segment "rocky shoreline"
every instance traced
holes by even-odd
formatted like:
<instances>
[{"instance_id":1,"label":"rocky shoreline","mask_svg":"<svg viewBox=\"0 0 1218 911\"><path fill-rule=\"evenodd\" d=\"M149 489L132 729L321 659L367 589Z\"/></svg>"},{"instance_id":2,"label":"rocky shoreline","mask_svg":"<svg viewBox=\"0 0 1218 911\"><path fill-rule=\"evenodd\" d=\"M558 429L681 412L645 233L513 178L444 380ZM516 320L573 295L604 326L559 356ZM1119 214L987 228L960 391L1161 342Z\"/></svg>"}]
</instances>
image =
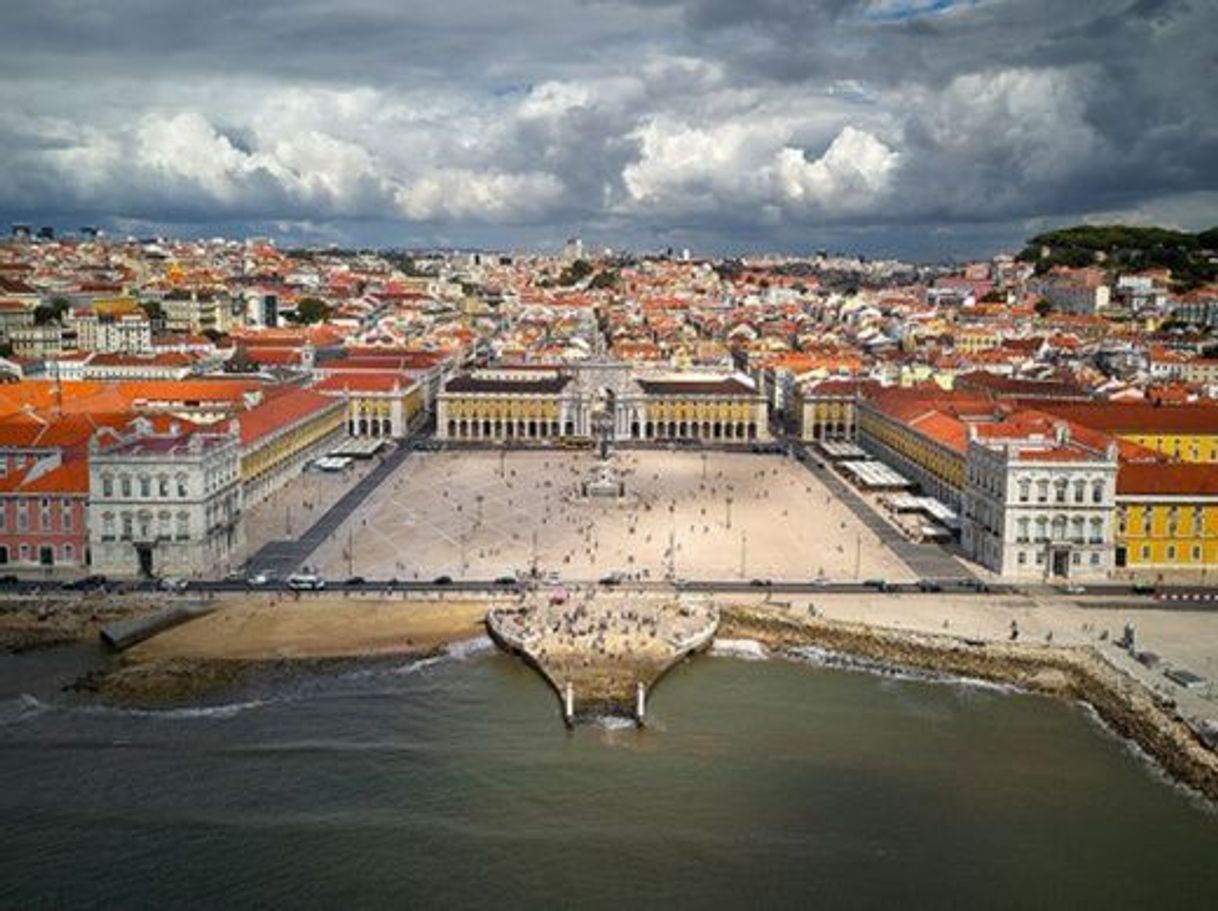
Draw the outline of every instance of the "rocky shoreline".
<instances>
[{"instance_id":1,"label":"rocky shoreline","mask_svg":"<svg viewBox=\"0 0 1218 911\"><path fill-rule=\"evenodd\" d=\"M11 599L0 602L0 654L14 654L72 644L97 637L101 628L114 622L159 609L163 604L150 599L128 600L89 595L82 597L54 597Z\"/></svg>"},{"instance_id":2,"label":"rocky shoreline","mask_svg":"<svg viewBox=\"0 0 1218 911\"><path fill-rule=\"evenodd\" d=\"M1135 742L1173 778L1218 802L1218 754L1209 749L1189 726L1145 687L1113 666L1092 648L1047 646L963 639L950 636L911 632L824 619L787 617L771 612L736 607L722 610L719 634L726 638L755 640L776 651L809 646L879 662L1012 685L1059 698L1088 703L1114 732Z\"/></svg>"}]
</instances>

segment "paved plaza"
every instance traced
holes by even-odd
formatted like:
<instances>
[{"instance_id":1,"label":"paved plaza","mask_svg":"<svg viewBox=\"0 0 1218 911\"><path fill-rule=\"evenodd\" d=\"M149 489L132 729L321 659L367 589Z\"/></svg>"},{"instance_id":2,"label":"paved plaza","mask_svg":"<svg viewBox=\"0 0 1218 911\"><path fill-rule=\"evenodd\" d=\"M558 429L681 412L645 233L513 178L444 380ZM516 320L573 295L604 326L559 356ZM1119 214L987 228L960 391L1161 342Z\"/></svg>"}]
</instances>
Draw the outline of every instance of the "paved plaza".
<instances>
[{"instance_id":1,"label":"paved plaza","mask_svg":"<svg viewBox=\"0 0 1218 911\"><path fill-rule=\"evenodd\" d=\"M628 493L624 500L578 497L580 483L592 477L596 456L588 451L415 452L374 491L342 526L333 531L308 561L332 579L356 574L370 578L429 579L442 575L482 580L536 569L540 575L585 581L616 573L624 577L653 580L667 578L808 580L823 577L835 580L913 578L911 570L812 473L794 461L780 456L722 452L620 451L613 456Z\"/></svg>"}]
</instances>

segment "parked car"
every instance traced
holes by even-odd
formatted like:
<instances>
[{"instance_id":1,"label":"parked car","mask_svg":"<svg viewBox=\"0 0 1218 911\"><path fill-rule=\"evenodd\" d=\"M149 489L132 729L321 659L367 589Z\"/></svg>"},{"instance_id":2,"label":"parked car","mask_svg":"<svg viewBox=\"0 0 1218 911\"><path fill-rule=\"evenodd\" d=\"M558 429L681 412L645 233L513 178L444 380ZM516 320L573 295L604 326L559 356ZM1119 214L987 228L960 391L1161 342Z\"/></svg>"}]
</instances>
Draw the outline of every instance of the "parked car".
<instances>
[{"instance_id":1,"label":"parked car","mask_svg":"<svg viewBox=\"0 0 1218 911\"><path fill-rule=\"evenodd\" d=\"M935 580L923 579L918 581L917 586L919 591L926 592L943 592L943 585Z\"/></svg>"},{"instance_id":2,"label":"parked car","mask_svg":"<svg viewBox=\"0 0 1218 911\"><path fill-rule=\"evenodd\" d=\"M247 585L254 587L261 587L267 585L271 580L271 574L264 572L258 572L251 575L246 578Z\"/></svg>"},{"instance_id":3,"label":"parked car","mask_svg":"<svg viewBox=\"0 0 1218 911\"><path fill-rule=\"evenodd\" d=\"M614 586L618 586L622 581L620 577L615 574L611 574L600 578L599 583L600 585L609 587Z\"/></svg>"},{"instance_id":4,"label":"parked car","mask_svg":"<svg viewBox=\"0 0 1218 911\"><path fill-rule=\"evenodd\" d=\"M289 576L286 581L288 588L295 591L318 591L325 588L325 580L312 573L296 573Z\"/></svg>"},{"instance_id":5,"label":"parked car","mask_svg":"<svg viewBox=\"0 0 1218 911\"><path fill-rule=\"evenodd\" d=\"M106 576L98 574L91 574L76 580L66 582L61 585L62 590L81 591L104 590L107 585L107 580Z\"/></svg>"},{"instance_id":6,"label":"parked car","mask_svg":"<svg viewBox=\"0 0 1218 911\"><path fill-rule=\"evenodd\" d=\"M355 575L348 578L344 581L344 585L351 587L357 587L365 585L366 581L365 577L357 575Z\"/></svg>"},{"instance_id":7,"label":"parked car","mask_svg":"<svg viewBox=\"0 0 1218 911\"><path fill-rule=\"evenodd\" d=\"M506 586L515 585L517 580L512 576L505 575L497 577L493 580L495 585L500 586Z\"/></svg>"},{"instance_id":8,"label":"parked car","mask_svg":"<svg viewBox=\"0 0 1218 911\"><path fill-rule=\"evenodd\" d=\"M0 585L14 585L19 583L19 578L14 574L6 574L1 576L0 577Z\"/></svg>"},{"instance_id":9,"label":"parked car","mask_svg":"<svg viewBox=\"0 0 1218 911\"><path fill-rule=\"evenodd\" d=\"M1086 588L1083 586L1076 583L1063 585L1060 589L1063 593L1073 595L1081 595L1086 593Z\"/></svg>"},{"instance_id":10,"label":"parked car","mask_svg":"<svg viewBox=\"0 0 1218 911\"><path fill-rule=\"evenodd\" d=\"M448 575L442 575L437 577L433 581L433 585L451 585L453 581L452 577Z\"/></svg>"},{"instance_id":11,"label":"parked car","mask_svg":"<svg viewBox=\"0 0 1218 911\"><path fill-rule=\"evenodd\" d=\"M770 587L772 584L771 580L757 578L750 580L750 586L755 587Z\"/></svg>"},{"instance_id":12,"label":"parked car","mask_svg":"<svg viewBox=\"0 0 1218 911\"><path fill-rule=\"evenodd\" d=\"M891 590L891 585L887 580L881 579L869 579L862 582L865 587L873 588L879 591L884 592Z\"/></svg>"},{"instance_id":13,"label":"parked car","mask_svg":"<svg viewBox=\"0 0 1218 911\"><path fill-rule=\"evenodd\" d=\"M182 592L187 590L189 584L188 580L174 577L166 577L159 580L158 584L158 588L164 591L175 592Z\"/></svg>"}]
</instances>

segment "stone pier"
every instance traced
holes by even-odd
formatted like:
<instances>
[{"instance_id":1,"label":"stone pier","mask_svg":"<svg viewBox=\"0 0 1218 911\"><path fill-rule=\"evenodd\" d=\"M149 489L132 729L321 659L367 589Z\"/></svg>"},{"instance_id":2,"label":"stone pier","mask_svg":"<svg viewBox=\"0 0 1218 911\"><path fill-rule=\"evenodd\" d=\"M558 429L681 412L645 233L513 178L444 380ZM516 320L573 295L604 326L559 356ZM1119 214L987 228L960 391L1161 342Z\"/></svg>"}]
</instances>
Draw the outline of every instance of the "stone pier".
<instances>
[{"instance_id":1,"label":"stone pier","mask_svg":"<svg viewBox=\"0 0 1218 911\"><path fill-rule=\"evenodd\" d=\"M517 607L495 607L486 616L489 634L503 648L520 656L537 668L558 694L566 723L608 714L632 717L642 725L647 695L665 672L689 655L709 647L718 626L719 610L702 599L671 599L632 593L578 592L567 598L542 591Z\"/></svg>"}]
</instances>

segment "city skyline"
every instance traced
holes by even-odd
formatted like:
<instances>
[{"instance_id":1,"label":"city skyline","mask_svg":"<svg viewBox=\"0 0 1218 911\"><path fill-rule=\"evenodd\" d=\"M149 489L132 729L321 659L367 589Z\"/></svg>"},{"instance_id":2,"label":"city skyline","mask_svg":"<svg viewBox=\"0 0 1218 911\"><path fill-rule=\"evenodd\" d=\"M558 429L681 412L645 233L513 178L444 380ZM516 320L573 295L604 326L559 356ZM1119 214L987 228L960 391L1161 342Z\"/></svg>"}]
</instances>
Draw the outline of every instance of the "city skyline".
<instances>
[{"instance_id":1,"label":"city skyline","mask_svg":"<svg viewBox=\"0 0 1218 911\"><path fill-rule=\"evenodd\" d=\"M9 161L0 184L0 218L66 227L96 223L114 234L269 235L284 243L554 250L572 233L593 245L640 250L689 248L704 254L838 250L922 260L992 254L1051 227L1078 222L1120 221L1199 229L1213 222L1216 193L1205 165L1216 157L1218 115L1202 74L1214 68L1205 46L1218 14L1212 6L1167 2L1080 2L1063 11L1040 2L834 2L821 4L694 2L548 2L477 9L463 2L428 8L370 1L341 9L290 4L101 4L68 18L57 5L18 3L3 37L0 149Z\"/></svg>"}]
</instances>

